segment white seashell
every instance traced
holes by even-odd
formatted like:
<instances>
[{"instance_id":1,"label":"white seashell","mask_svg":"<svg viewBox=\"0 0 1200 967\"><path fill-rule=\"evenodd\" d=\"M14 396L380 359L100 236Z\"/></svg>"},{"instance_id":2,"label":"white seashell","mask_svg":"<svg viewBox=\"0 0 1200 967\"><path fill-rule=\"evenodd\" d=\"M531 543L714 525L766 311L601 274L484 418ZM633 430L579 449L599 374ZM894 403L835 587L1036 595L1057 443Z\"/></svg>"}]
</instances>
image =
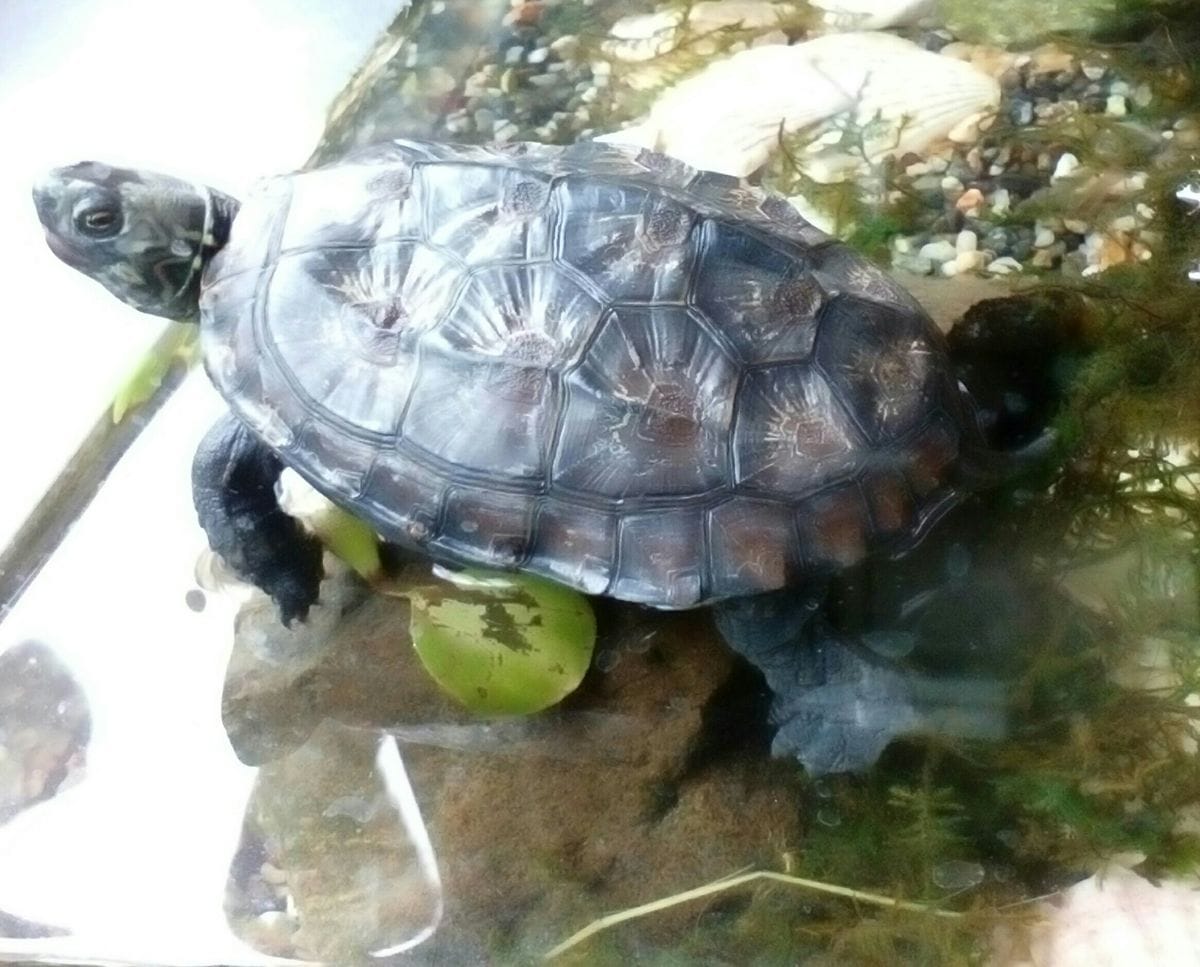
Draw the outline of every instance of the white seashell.
<instances>
[{"instance_id":1,"label":"white seashell","mask_svg":"<svg viewBox=\"0 0 1200 967\"><path fill-rule=\"evenodd\" d=\"M913 23L932 11L936 0L809 0L811 6L823 11L823 21L826 30L847 31L874 30Z\"/></svg>"},{"instance_id":2,"label":"white seashell","mask_svg":"<svg viewBox=\"0 0 1200 967\"><path fill-rule=\"evenodd\" d=\"M819 125L799 161L809 175L823 181L836 180L865 162L874 163L886 156L915 152L993 113L1000 101L998 82L962 60L943 57L890 34L866 32L827 35L797 45L755 47L721 60L666 91L654 105L648 118L634 127L602 138L663 151L699 168L745 177L762 166L776 147L780 135ZM843 148L846 123L857 129L861 143Z\"/></svg>"},{"instance_id":3,"label":"white seashell","mask_svg":"<svg viewBox=\"0 0 1200 967\"><path fill-rule=\"evenodd\" d=\"M1028 928L1027 936L1014 936L1012 930L998 934L991 962L1001 967L1031 967L1038 964L1065 967L1151 967L1200 963L1200 893L1194 881L1166 879L1154 884L1126 868L1111 867L1062 891L1052 902L1040 903L1036 911L1042 916Z\"/></svg>"},{"instance_id":4,"label":"white seashell","mask_svg":"<svg viewBox=\"0 0 1200 967\"><path fill-rule=\"evenodd\" d=\"M603 46L604 52L615 59L633 63L644 62L667 53L678 45L685 22L690 34L699 37L717 30L736 28L752 31L772 31L785 18L796 15L798 8L796 3L761 0L702 0L686 10L672 9L623 17L612 26L609 40Z\"/></svg>"}]
</instances>

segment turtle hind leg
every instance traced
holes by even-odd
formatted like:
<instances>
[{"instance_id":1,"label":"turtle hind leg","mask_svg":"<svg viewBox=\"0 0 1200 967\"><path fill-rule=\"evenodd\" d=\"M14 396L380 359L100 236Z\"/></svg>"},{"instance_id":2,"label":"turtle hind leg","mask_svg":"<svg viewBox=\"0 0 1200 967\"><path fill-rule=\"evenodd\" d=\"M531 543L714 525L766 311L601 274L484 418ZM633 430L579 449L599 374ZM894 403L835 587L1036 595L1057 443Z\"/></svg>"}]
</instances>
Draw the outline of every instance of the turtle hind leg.
<instances>
[{"instance_id":1,"label":"turtle hind leg","mask_svg":"<svg viewBox=\"0 0 1200 967\"><path fill-rule=\"evenodd\" d=\"M239 576L261 589L275 602L285 625L306 617L310 606L316 602L323 570L321 544L279 507L274 489L283 467L279 458L232 415L226 415L204 436L195 456L192 472L193 496L198 518L213 550L221 556Z\"/></svg>"}]
</instances>

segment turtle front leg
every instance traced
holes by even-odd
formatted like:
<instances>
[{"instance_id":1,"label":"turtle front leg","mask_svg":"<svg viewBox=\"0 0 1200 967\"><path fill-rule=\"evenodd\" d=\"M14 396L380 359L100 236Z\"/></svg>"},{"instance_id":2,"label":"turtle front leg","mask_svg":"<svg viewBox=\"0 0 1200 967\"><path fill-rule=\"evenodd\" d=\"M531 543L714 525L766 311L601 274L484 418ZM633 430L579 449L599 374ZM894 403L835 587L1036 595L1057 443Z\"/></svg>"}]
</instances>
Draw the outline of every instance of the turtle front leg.
<instances>
[{"instance_id":1,"label":"turtle front leg","mask_svg":"<svg viewBox=\"0 0 1200 967\"><path fill-rule=\"evenodd\" d=\"M275 602L285 625L306 617L310 606L316 602L323 570L321 544L279 507L274 488L283 468L282 462L235 417L227 414L204 436L195 456L192 473L194 503L201 527L206 531L211 548L221 556L239 576L261 589Z\"/></svg>"}]
</instances>

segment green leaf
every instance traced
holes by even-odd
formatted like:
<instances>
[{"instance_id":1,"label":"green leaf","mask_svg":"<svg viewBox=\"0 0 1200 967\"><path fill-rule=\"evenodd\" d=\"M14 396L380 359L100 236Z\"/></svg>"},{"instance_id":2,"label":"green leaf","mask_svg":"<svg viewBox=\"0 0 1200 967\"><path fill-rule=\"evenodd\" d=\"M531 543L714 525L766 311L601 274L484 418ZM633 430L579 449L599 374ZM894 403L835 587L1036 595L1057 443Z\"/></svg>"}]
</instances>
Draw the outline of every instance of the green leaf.
<instances>
[{"instance_id":1,"label":"green leaf","mask_svg":"<svg viewBox=\"0 0 1200 967\"><path fill-rule=\"evenodd\" d=\"M489 714L529 714L552 706L578 687L590 663L596 635L595 617L585 596L549 581L525 575L472 569L454 572L434 569L444 581L411 587L403 592L411 601L411 635L418 654L429 674L448 693L472 711Z\"/></svg>"},{"instance_id":2,"label":"green leaf","mask_svg":"<svg viewBox=\"0 0 1200 967\"><path fill-rule=\"evenodd\" d=\"M308 518L308 523L322 544L332 553L368 581L378 578L382 569L377 535L370 527L357 518L338 507L331 505L326 509Z\"/></svg>"}]
</instances>

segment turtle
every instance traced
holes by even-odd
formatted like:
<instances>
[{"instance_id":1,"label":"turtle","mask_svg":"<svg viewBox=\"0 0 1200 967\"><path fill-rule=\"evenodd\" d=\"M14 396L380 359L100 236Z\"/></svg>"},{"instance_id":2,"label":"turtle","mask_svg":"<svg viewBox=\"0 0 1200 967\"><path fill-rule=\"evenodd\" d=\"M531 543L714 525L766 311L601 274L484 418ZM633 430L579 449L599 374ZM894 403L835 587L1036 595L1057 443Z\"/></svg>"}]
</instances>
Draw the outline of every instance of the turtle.
<instances>
[{"instance_id":1,"label":"turtle","mask_svg":"<svg viewBox=\"0 0 1200 967\"><path fill-rule=\"evenodd\" d=\"M319 594L322 548L276 503L276 482L287 466L400 549L452 564L526 570L585 592L668 610L714 605L729 643L767 671L772 688L786 688L787 673L771 674L779 637L791 637L819 601L824 579L873 556L903 557L965 496L1003 477L1028 457L989 445L984 410L958 379L943 334L910 294L875 264L809 223L782 197L648 150L603 143L458 145L397 139L353 153L327 166L262 180L245 200L165 175L87 162L53 170L34 189L35 204L52 252L140 311L198 322L204 367L231 410L202 440L193 467L195 507L213 549L275 601L285 624L303 618Z\"/></svg>"}]
</instances>

